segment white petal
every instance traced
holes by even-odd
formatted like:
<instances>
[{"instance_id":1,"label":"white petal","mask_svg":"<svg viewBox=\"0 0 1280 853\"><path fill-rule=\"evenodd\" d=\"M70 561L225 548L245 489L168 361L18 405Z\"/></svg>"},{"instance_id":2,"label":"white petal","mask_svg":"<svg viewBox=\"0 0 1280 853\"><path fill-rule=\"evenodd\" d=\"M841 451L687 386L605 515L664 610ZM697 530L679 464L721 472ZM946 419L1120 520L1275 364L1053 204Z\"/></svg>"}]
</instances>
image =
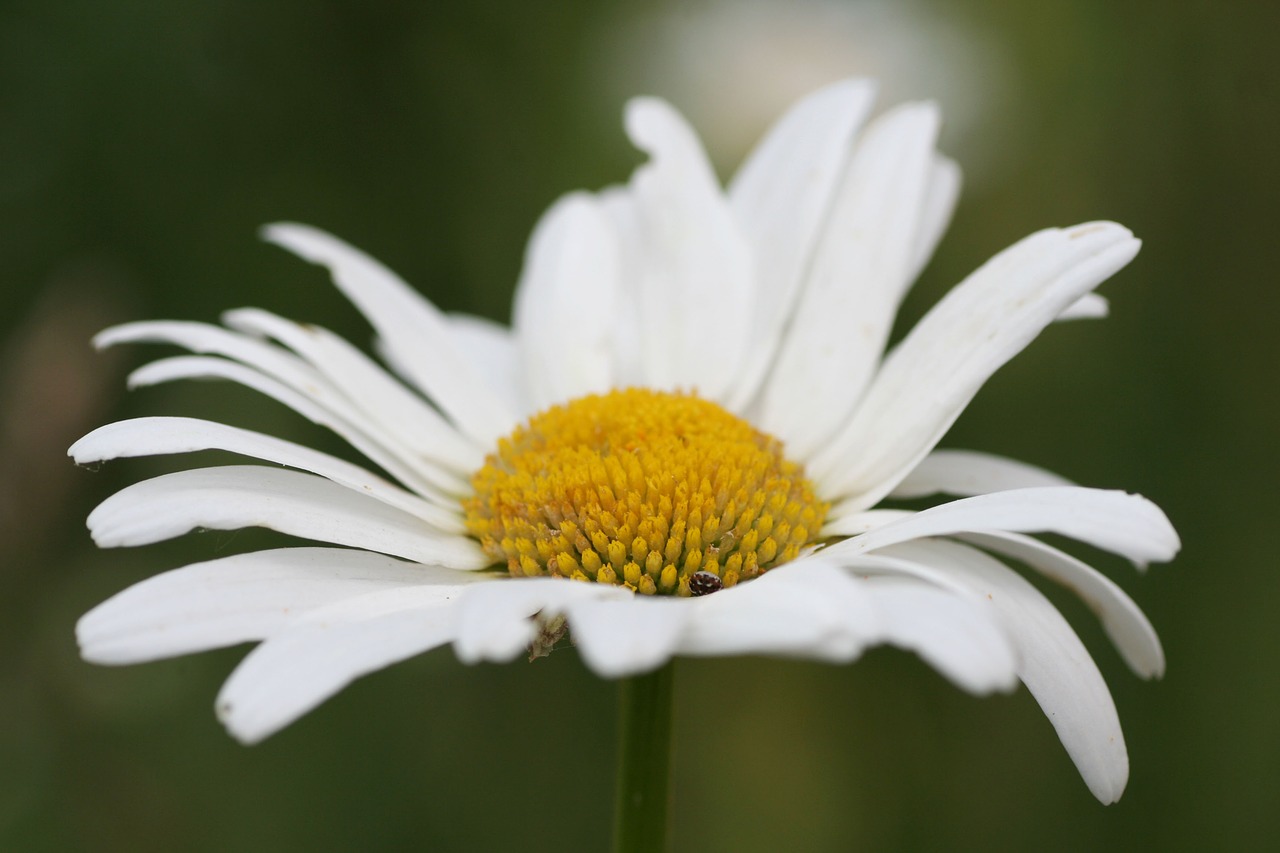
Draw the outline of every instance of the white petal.
<instances>
[{"instance_id":1,"label":"white petal","mask_svg":"<svg viewBox=\"0 0 1280 853\"><path fill-rule=\"evenodd\" d=\"M894 509L875 509L838 515L834 510L828 515L828 519L823 531L838 529L840 531L837 535L850 537L857 536L892 522L911 517L916 513L910 510Z\"/></svg>"},{"instance_id":2,"label":"white petal","mask_svg":"<svg viewBox=\"0 0 1280 853\"><path fill-rule=\"evenodd\" d=\"M963 690L976 694L1013 690L1017 683L1017 655L1010 638L977 596L963 596L906 578L863 578L880 617L882 641L914 652Z\"/></svg>"},{"instance_id":3,"label":"white petal","mask_svg":"<svg viewBox=\"0 0 1280 853\"><path fill-rule=\"evenodd\" d=\"M606 599L582 598L569 603L566 609L572 639L584 661L598 676L609 678L624 677L652 670L666 662L677 648L682 633L693 612L687 600L652 596Z\"/></svg>"},{"instance_id":4,"label":"white petal","mask_svg":"<svg viewBox=\"0 0 1280 853\"><path fill-rule=\"evenodd\" d=\"M917 539L973 532L1050 532L1064 535L1121 555L1141 566L1150 561L1168 561L1180 548L1179 538L1163 512L1153 503L1140 496L1117 491L1071 487L1047 487L1006 491L955 500L920 512L834 544L818 552L825 556L858 554ZM823 529L823 536L844 535L839 519Z\"/></svg>"},{"instance_id":5,"label":"white petal","mask_svg":"<svg viewBox=\"0 0 1280 853\"><path fill-rule=\"evenodd\" d=\"M452 510L458 506L457 495L466 494L470 488L454 474L397 446L393 438L376 432L377 427L348 405L337 405L333 399L320 400L313 387L305 389L311 394L296 390L251 368L220 358L197 356L183 356L157 360L135 370L129 377L129 387L134 388L183 379L226 379L256 390L292 409L313 422L333 430L355 449L407 486L439 506Z\"/></svg>"},{"instance_id":6,"label":"white petal","mask_svg":"<svg viewBox=\"0 0 1280 853\"><path fill-rule=\"evenodd\" d=\"M240 309L224 313L223 319L228 326L249 333L273 338L291 349L329 379L336 390L406 447L435 461L469 473L482 464L485 455L432 408L394 379L378 365L343 339L318 326L298 324L259 309Z\"/></svg>"},{"instance_id":7,"label":"white petal","mask_svg":"<svg viewBox=\"0 0 1280 853\"><path fill-rule=\"evenodd\" d=\"M645 378L641 343L644 336L639 305L641 287L646 262L645 255L644 231L635 197L628 187L613 186L602 190L598 195L602 209L609 222L619 257L619 285L611 348L611 355L616 387L623 388L645 385Z\"/></svg>"},{"instance_id":8,"label":"white petal","mask_svg":"<svg viewBox=\"0 0 1280 853\"><path fill-rule=\"evenodd\" d=\"M101 349L125 343L160 343L178 345L195 353L221 355L250 366L295 388L311 385L324 385L325 393L329 393L328 382L322 382L318 372L301 360L276 346L208 324L182 321L144 321L123 324L106 329L94 337L94 345ZM316 395L321 397L321 390L316 390Z\"/></svg>"},{"instance_id":9,"label":"white petal","mask_svg":"<svg viewBox=\"0 0 1280 853\"><path fill-rule=\"evenodd\" d=\"M1069 486L1073 484L1068 480L1041 468L996 455L973 451L955 450L934 450L927 456L895 487L890 496L899 499L917 498L939 493L963 496L971 496L1012 489L1051 486Z\"/></svg>"},{"instance_id":10,"label":"white petal","mask_svg":"<svg viewBox=\"0 0 1280 853\"><path fill-rule=\"evenodd\" d=\"M1085 294L1056 317L1057 321L1065 321L1077 319L1099 319L1107 317L1109 313L1109 304L1105 297L1095 293Z\"/></svg>"},{"instance_id":11,"label":"white petal","mask_svg":"<svg viewBox=\"0 0 1280 853\"><path fill-rule=\"evenodd\" d=\"M372 592L313 610L282 631L271 636L248 655L224 685L215 702L218 716L236 738L246 743L256 743L305 714L357 678L449 642L453 633L453 610L464 587L456 585L432 584Z\"/></svg>"},{"instance_id":12,"label":"white petal","mask_svg":"<svg viewBox=\"0 0 1280 853\"><path fill-rule=\"evenodd\" d=\"M1046 714L1090 790L1104 804L1118 801L1128 779L1128 756L1112 697L1096 665L1066 620L1043 595L1019 575L983 553L955 543L937 541L898 546L891 553L920 563L945 566L947 573L965 583L978 594L989 595L1019 653L1019 675Z\"/></svg>"},{"instance_id":13,"label":"white petal","mask_svg":"<svg viewBox=\"0 0 1280 853\"><path fill-rule=\"evenodd\" d=\"M409 378L463 430L483 447L490 446L514 427L515 417L458 350L450 335L446 319L434 306L378 261L321 230L298 224L280 223L264 227L262 237L330 270L335 284L365 315L389 348L396 351L396 362L406 370Z\"/></svg>"},{"instance_id":14,"label":"white petal","mask_svg":"<svg viewBox=\"0 0 1280 853\"><path fill-rule=\"evenodd\" d=\"M319 371L296 356L274 345L218 327L200 323L171 321L145 321L120 325L104 330L94 338L95 345L101 348L127 343L143 342L173 344L197 353L221 356L252 369L256 374L268 377L312 401L313 405L352 421L357 413L352 405ZM153 383L138 376L149 377L151 373L146 365L130 377L130 388ZM175 359L160 360L167 363Z\"/></svg>"},{"instance_id":15,"label":"white petal","mask_svg":"<svg viewBox=\"0 0 1280 853\"><path fill-rule=\"evenodd\" d=\"M515 298L513 325L516 332L525 382L535 411L587 394L607 391L614 385L611 349L620 283L619 251L611 224L599 202L587 193L575 193L558 200L543 216L531 236Z\"/></svg>"},{"instance_id":16,"label":"white petal","mask_svg":"<svg viewBox=\"0 0 1280 853\"><path fill-rule=\"evenodd\" d=\"M666 102L644 97L628 103L625 126L634 144L651 156L650 162L637 169L631 182L645 246L638 297L642 337L640 344L646 384L659 389L695 389L705 398L721 401L731 393L748 345L755 287L749 247L738 227L697 138L681 117Z\"/></svg>"},{"instance_id":17,"label":"white petal","mask_svg":"<svg viewBox=\"0 0 1280 853\"><path fill-rule=\"evenodd\" d=\"M915 237L911 254L910 270L907 276L908 283L913 282L928 263L950 222L959 196L962 182L961 170L955 162L941 155L935 155L931 166L920 224Z\"/></svg>"},{"instance_id":18,"label":"white petal","mask_svg":"<svg viewBox=\"0 0 1280 853\"><path fill-rule=\"evenodd\" d=\"M1031 236L993 258L952 291L927 314L888 357L846 428L807 465L824 497L855 497L866 507L876 504L929 452L989 376L1028 343L1064 309L1132 259L1140 245L1124 227L1110 223L1091 223L1064 230L1050 229Z\"/></svg>"},{"instance_id":19,"label":"white petal","mask_svg":"<svg viewBox=\"0 0 1280 853\"><path fill-rule=\"evenodd\" d=\"M834 662L848 662L858 657L866 647L885 642L917 653L957 685L976 693L1010 689L1015 681L1014 656L1000 626L985 613L983 603L966 592L944 591L917 581L883 581L857 577L821 558L808 558L771 571L754 581L685 603L695 609L680 645L680 652L693 655L763 654L811 657Z\"/></svg>"},{"instance_id":20,"label":"white petal","mask_svg":"<svg viewBox=\"0 0 1280 853\"><path fill-rule=\"evenodd\" d=\"M865 648L875 642L881 627L866 590L840 569L820 560L801 560L763 574L761 578L687 602L696 609L680 644L681 653L695 655L761 654L816 658L833 662L848 662L857 658Z\"/></svg>"},{"instance_id":21,"label":"white petal","mask_svg":"<svg viewBox=\"0 0 1280 853\"><path fill-rule=\"evenodd\" d=\"M458 348L512 411L523 417L534 412L525 387L516 340L511 329L486 318L462 313L449 313L447 318L452 336Z\"/></svg>"},{"instance_id":22,"label":"white petal","mask_svg":"<svg viewBox=\"0 0 1280 853\"><path fill-rule=\"evenodd\" d=\"M481 575L405 562L382 555L359 550L305 547L252 552L186 566L146 579L100 604L80 619L75 629L84 659L101 664L130 664L202 651L266 638L278 632L309 610L375 590L429 583L459 583L482 579Z\"/></svg>"},{"instance_id":23,"label":"white petal","mask_svg":"<svg viewBox=\"0 0 1280 853\"><path fill-rule=\"evenodd\" d=\"M626 587L549 578L526 578L479 585L469 590L460 605L454 647L459 660L465 663L509 661L526 650L537 635L539 627L535 617L541 614L547 618L566 614L573 603L582 600L618 600L630 598L632 594Z\"/></svg>"},{"instance_id":24,"label":"white petal","mask_svg":"<svg viewBox=\"0 0 1280 853\"><path fill-rule=\"evenodd\" d=\"M1149 620L1134 601L1112 581L1085 563L1059 550L1030 537L1009 533L963 534L962 539L986 549L1020 561L1078 594L1098 616L1107 634L1131 669L1142 678L1162 677L1165 669L1165 656L1157 635Z\"/></svg>"},{"instance_id":25,"label":"white petal","mask_svg":"<svg viewBox=\"0 0 1280 853\"><path fill-rule=\"evenodd\" d=\"M476 543L466 537L436 532L419 519L321 477L262 466L230 466L176 472L132 485L105 500L89 515L88 526L99 547L135 546L162 541L199 528L229 530L257 525L295 536L391 554L424 563L463 569L481 568L491 563Z\"/></svg>"},{"instance_id":26,"label":"white petal","mask_svg":"<svg viewBox=\"0 0 1280 853\"><path fill-rule=\"evenodd\" d=\"M727 191L734 213L752 249L758 285L752 324L752 345L741 367L742 380L731 406L737 410L750 399L775 353L785 322L789 318L822 223L846 161L854 135L867 116L874 99L874 83L866 80L846 80L824 87L793 105L762 139L731 181Z\"/></svg>"},{"instance_id":27,"label":"white petal","mask_svg":"<svg viewBox=\"0 0 1280 853\"><path fill-rule=\"evenodd\" d=\"M360 423L367 433L377 435L376 422L366 417L319 371L296 356L278 347L245 335L203 323L170 321L146 321L125 324L106 329L94 338L95 345L101 348L127 343L161 343L177 345L196 353L224 356L282 384L331 414L353 423ZM130 377L130 387L149 383L137 377L152 375L145 366Z\"/></svg>"},{"instance_id":28,"label":"white petal","mask_svg":"<svg viewBox=\"0 0 1280 853\"><path fill-rule=\"evenodd\" d=\"M911 270L913 248L919 232L940 118L934 104L901 106L871 123L850 160L821 234L796 312L763 392L760 423L764 431L782 438L795 458L807 459L848 418L880 358Z\"/></svg>"},{"instance_id":29,"label":"white petal","mask_svg":"<svg viewBox=\"0 0 1280 853\"><path fill-rule=\"evenodd\" d=\"M388 452L416 464L422 456L404 447L383 426L384 419L373 418L357 406L319 371L292 353L256 339L203 323L180 323L171 319L124 324L105 330L92 339L96 346L105 347L128 343L171 343L195 352L204 352L227 357L254 370L250 372L210 365L210 361L163 360L163 366L146 365L128 378L131 387L199 375L214 375L233 380L276 398L309 419L330 428L414 489L422 478L413 473L402 479L403 464L393 471L383 461ZM467 491L455 474L434 474L441 467L430 461L419 466L436 486L452 492ZM479 465L475 449L453 442L448 444L459 456L444 463L456 471L472 471ZM215 372L210 374L184 374L176 368L203 364ZM349 433L354 426L378 445L376 449ZM279 393L280 383L294 393Z\"/></svg>"},{"instance_id":30,"label":"white petal","mask_svg":"<svg viewBox=\"0 0 1280 853\"><path fill-rule=\"evenodd\" d=\"M255 432L205 420L176 417L148 417L108 424L86 435L69 449L69 454L80 465L120 458L192 452L214 449L224 450L314 473L418 517L439 530L452 533L465 533L459 508L447 511L397 487L371 472L345 461L300 445Z\"/></svg>"}]
</instances>

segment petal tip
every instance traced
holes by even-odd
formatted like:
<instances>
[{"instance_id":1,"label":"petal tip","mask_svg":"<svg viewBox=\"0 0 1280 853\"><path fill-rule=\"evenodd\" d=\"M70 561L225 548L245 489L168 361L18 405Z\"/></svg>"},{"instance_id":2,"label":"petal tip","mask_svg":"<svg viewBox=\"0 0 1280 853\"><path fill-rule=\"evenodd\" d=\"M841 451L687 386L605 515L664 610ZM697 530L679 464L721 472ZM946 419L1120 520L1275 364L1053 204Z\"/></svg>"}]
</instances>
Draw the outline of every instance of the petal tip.
<instances>
[{"instance_id":1,"label":"petal tip","mask_svg":"<svg viewBox=\"0 0 1280 853\"><path fill-rule=\"evenodd\" d=\"M350 250L339 240L323 230L305 224L292 222L277 222L262 226L259 230L259 237L267 242L280 247L309 262L324 265L330 261L335 251L335 244L345 250Z\"/></svg>"},{"instance_id":2,"label":"petal tip","mask_svg":"<svg viewBox=\"0 0 1280 853\"><path fill-rule=\"evenodd\" d=\"M1130 229L1119 223L1108 220L1098 220L1078 224L1062 229L1061 233L1069 240L1095 239L1110 244L1126 243L1130 242L1136 244L1134 252L1141 241L1135 237Z\"/></svg>"},{"instance_id":3,"label":"petal tip","mask_svg":"<svg viewBox=\"0 0 1280 853\"><path fill-rule=\"evenodd\" d=\"M666 140L675 132L692 133L677 110L667 100L654 96L640 96L630 99L626 104L624 114L624 129L633 145L651 156L656 156Z\"/></svg>"},{"instance_id":4,"label":"petal tip","mask_svg":"<svg viewBox=\"0 0 1280 853\"><path fill-rule=\"evenodd\" d=\"M1127 764L1122 775L1114 779L1092 780L1086 780L1091 792L1103 806L1113 805L1121 799L1127 785L1128 775Z\"/></svg>"},{"instance_id":5,"label":"petal tip","mask_svg":"<svg viewBox=\"0 0 1280 853\"><path fill-rule=\"evenodd\" d=\"M127 340L128 338L124 331L128 324L108 327L94 335L91 339L91 343L94 349L100 351Z\"/></svg>"},{"instance_id":6,"label":"petal tip","mask_svg":"<svg viewBox=\"0 0 1280 853\"><path fill-rule=\"evenodd\" d=\"M258 230L258 235L263 241L278 244L301 231L308 230L308 226L293 222L284 221L263 224Z\"/></svg>"},{"instance_id":7,"label":"petal tip","mask_svg":"<svg viewBox=\"0 0 1280 853\"><path fill-rule=\"evenodd\" d=\"M250 746L257 744L267 737L272 732L258 727L246 726L239 713L236 705L231 701L219 697L215 703L215 715L234 739L243 745Z\"/></svg>"},{"instance_id":8,"label":"petal tip","mask_svg":"<svg viewBox=\"0 0 1280 853\"><path fill-rule=\"evenodd\" d=\"M856 113L863 109L868 109L876 97L878 90L877 80L866 77L852 77L835 81L820 88L803 98L792 107L792 111L810 106L821 105L823 109L835 109Z\"/></svg>"}]
</instances>

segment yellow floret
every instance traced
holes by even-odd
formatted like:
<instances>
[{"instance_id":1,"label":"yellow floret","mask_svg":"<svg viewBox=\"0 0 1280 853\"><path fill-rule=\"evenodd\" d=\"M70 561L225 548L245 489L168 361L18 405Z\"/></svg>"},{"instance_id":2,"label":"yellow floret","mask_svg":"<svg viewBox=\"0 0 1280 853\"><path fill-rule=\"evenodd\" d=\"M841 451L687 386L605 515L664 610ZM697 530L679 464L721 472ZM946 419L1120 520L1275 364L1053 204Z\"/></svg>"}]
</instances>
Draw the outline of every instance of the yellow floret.
<instances>
[{"instance_id":1,"label":"yellow floret","mask_svg":"<svg viewBox=\"0 0 1280 853\"><path fill-rule=\"evenodd\" d=\"M801 467L785 458L781 443L714 403L689 394L630 389L585 397L537 414L500 443L472 479L474 495L463 502L468 530L496 563L505 564L513 576L559 576L627 586L644 594L689 595L688 575L708 570L732 586L795 557L809 542L809 531L818 531L829 506L818 500Z\"/></svg>"}]
</instances>

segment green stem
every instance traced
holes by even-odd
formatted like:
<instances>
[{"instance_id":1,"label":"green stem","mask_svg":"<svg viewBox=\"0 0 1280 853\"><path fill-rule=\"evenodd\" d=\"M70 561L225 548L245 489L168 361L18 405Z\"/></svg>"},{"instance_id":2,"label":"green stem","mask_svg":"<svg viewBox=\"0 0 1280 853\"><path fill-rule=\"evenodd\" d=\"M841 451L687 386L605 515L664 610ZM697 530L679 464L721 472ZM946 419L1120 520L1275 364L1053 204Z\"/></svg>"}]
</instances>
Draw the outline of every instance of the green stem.
<instances>
[{"instance_id":1,"label":"green stem","mask_svg":"<svg viewBox=\"0 0 1280 853\"><path fill-rule=\"evenodd\" d=\"M673 665L669 663L654 672L621 681L619 686L620 732L614 847L615 853L660 853L666 849L673 689Z\"/></svg>"}]
</instances>

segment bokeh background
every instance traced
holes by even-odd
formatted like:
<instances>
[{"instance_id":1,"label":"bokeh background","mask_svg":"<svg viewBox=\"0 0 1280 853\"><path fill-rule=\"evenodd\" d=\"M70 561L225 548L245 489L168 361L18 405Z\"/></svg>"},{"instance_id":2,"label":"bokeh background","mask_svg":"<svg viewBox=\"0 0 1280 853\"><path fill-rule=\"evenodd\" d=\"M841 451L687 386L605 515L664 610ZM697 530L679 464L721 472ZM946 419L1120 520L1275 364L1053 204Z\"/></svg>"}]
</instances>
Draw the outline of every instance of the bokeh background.
<instances>
[{"instance_id":1,"label":"bokeh background","mask_svg":"<svg viewBox=\"0 0 1280 853\"><path fill-rule=\"evenodd\" d=\"M1276 564L1277 382L1280 5L1264 2L763 2L361 3L228 0L186 3L6 0L0 5L0 636L0 849L20 851L458 850L595 851L609 844L615 685L591 677L571 650L533 664L463 668L446 649L368 677L261 746L241 748L214 721L211 699L243 648L124 669L95 668L78 660L72 626L82 611L138 579L176 565L279 542L266 532L210 533L128 552L96 552L82 518L112 490L191 460L130 460L82 471L64 458L70 441L105 420L150 413L214 417L342 452L326 434L246 390L202 382L124 394L123 375L154 351L91 352L88 336L114 321L158 317L214 321L223 309L251 304L328 326L364 344L370 331L317 271L255 240L259 223L292 218L328 228L385 260L442 307L504 319L531 223L560 192L622 181L639 159L620 131L622 101L642 91L667 96L701 129L724 176L783 104L821 83L858 72L885 79L885 101L934 96L949 117L942 146L966 168L967 187L952 230L905 308L908 321L987 256L1036 228L1112 217L1146 239L1140 258L1105 287L1113 317L1053 327L991 382L944 443L1028 459L1088 484L1141 490L1166 508L1186 541L1182 557L1141 577L1123 562L1096 558L1146 609L1167 645L1168 676L1152 684L1131 676L1083 606L1055 592L1109 679L1127 735L1133 772L1124 800L1106 809L1094 802L1028 693L979 700L957 691L912 656L883 649L848 667L753 659L680 662L678 669L675 850L1259 850L1280 842L1280 572Z\"/></svg>"}]
</instances>

